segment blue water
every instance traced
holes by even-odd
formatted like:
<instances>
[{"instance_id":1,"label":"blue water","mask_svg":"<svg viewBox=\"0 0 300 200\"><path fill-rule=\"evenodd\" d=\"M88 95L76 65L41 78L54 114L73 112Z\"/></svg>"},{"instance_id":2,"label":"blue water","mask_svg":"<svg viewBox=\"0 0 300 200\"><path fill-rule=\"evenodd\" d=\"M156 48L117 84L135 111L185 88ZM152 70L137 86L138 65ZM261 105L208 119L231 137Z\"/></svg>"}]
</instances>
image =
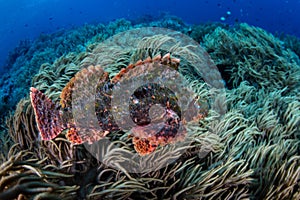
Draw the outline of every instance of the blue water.
<instances>
[{"instance_id":1,"label":"blue water","mask_svg":"<svg viewBox=\"0 0 300 200\"><path fill-rule=\"evenodd\" d=\"M278 32L282 32L300 37L300 25L299 21L300 17L300 0L264 0L183 0L143 0L115 0L113 1L103 0L22 0L0 0L0 36L0 66L4 66L9 51L18 45L21 40L31 40L43 33L51 33L63 29L88 23L94 23L107 22L118 18L135 19L145 15L158 16L164 13L177 16L183 19L184 22L197 24L209 21L216 21L231 24L238 22L246 22L252 25L261 27L273 33Z\"/></svg>"}]
</instances>

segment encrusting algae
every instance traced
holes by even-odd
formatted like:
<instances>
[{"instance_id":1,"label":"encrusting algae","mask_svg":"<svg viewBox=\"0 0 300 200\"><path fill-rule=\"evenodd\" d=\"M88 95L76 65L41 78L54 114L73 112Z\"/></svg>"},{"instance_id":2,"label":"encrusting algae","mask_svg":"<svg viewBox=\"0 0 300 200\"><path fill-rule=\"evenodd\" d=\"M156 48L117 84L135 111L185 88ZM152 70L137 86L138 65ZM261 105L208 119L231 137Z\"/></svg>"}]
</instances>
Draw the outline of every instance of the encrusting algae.
<instances>
[{"instance_id":1,"label":"encrusting algae","mask_svg":"<svg viewBox=\"0 0 300 200\"><path fill-rule=\"evenodd\" d=\"M90 44L84 52L67 54L55 60L53 64L45 63L41 65L40 71L32 78L31 101L29 95L19 102L15 111L7 119L6 127L1 134L0 199L6 200L17 199L300 199L300 105L299 90L300 64L298 56L289 49L283 46L281 41L264 30L244 24L240 24L230 28L212 25L204 26L207 34L195 32L203 30L198 27L191 32L207 51L219 70L226 84L226 88L215 87L225 83L214 81L219 79L217 73L205 69L200 72L194 67L198 57L208 65L213 65L206 54L195 54L192 47L178 45L182 40L171 35L163 34L144 34L142 38L125 38L129 41L136 40L134 49L128 48L119 40L120 46L113 43L100 43L106 36L100 34ZM55 137L50 136L48 141L40 140L55 127L36 123L36 115L43 115L35 111L34 105L46 103L46 108L57 109L57 115L61 116L62 111L70 115L73 106L70 93L74 92L70 80L84 68L88 70L97 66L110 84L123 80L126 75L122 69L135 62L138 67L150 57L152 61L158 54L161 58L170 52L169 61L176 57L181 60L177 71L187 80L186 85L199 97L200 107L207 103L202 116L187 124L186 129L189 134L184 136L192 141L183 147L184 151L174 162L164 165L164 161L176 154L177 150L172 148L173 144L155 143L155 150L142 157L146 163L158 163L153 170L141 173L133 173L121 168L112 167L111 162L119 164L128 160L128 157L104 157L104 162L100 162L82 145L72 145L70 131L75 131L69 126L73 123L72 118L63 118L62 128L55 132ZM131 155L140 150L132 142L137 135L120 130L113 130L105 127L109 132L96 133L109 138L116 147L113 151L120 151ZM184 121L173 101L168 105L162 97L164 111L170 115L153 115L164 122L171 116L171 124L179 118L178 124ZM118 30L128 30L131 24L118 22L119 29L113 29L111 36ZM214 95L221 97L224 90L226 97L211 100ZM137 112L136 116L147 119L150 117ZM100 95L98 100L105 103L108 99ZM144 134L145 129L137 130L136 134ZM132 98L132 103L138 102L142 99ZM100 117L96 122L104 123L104 118ZM208 76L213 77L211 82L205 80ZM158 158L156 153L163 152L163 156ZM86 140L85 135L80 134L82 141ZM163 20L159 26L167 25ZM141 149L148 149L143 144ZM99 111L105 110L101 106ZM167 93L172 97L173 93Z\"/></svg>"}]
</instances>

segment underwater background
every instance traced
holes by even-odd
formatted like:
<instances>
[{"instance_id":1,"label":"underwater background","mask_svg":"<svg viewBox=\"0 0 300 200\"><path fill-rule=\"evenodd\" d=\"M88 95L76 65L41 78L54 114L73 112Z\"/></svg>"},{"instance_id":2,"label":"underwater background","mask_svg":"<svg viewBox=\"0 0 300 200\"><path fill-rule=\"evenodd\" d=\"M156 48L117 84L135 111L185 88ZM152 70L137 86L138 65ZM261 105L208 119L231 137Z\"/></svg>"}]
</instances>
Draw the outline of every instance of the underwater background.
<instances>
[{"instance_id":1,"label":"underwater background","mask_svg":"<svg viewBox=\"0 0 300 200\"><path fill-rule=\"evenodd\" d=\"M0 45L0 200L21 199L296 199L300 199L300 45L300 0L275 1L240 0L220 1L198 1L194 0L178 1L143 1L131 0L105 1L11 0L1 2L0 11ZM134 62L139 67L139 60L146 60L148 56L154 61L157 55L164 56L169 50L173 58L181 58L178 71L187 81L186 85L203 101L208 102L204 117L188 125L189 136L192 142L187 145L176 161L143 173L133 173L114 166L130 159L119 152L131 154L135 152L132 142L126 131L111 132L107 137L118 147L113 150L106 149L98 152L104 159L100 162L84 145L74 145L69 141L65 132L54 139L47 141L42 140L33 101L30 97L30 87L36 88L58 105L65 87L76 74L89 75L83 68L100 65L110 78L118 77L120 70ZM200 50L195 53L192 47L193 43L187 44L185 38L172 35L172 31L177 31L197 42ZM162 160L166 160L173 155L166 153L160 156L145 157L145 163L158 163ZM170 32L152 32L143 27L156 27ZM167 146L158 148L158 152L170 151L177 152ZM206 79L218 80L222 87L217 87ZM140 29L139 35L121 34ZM197 67L199 63L203 70L199 72ZM213 99L215 94L220 94L219 98ZM46 106L45 112L52 113Z\"/></svg>"}]
</instances>

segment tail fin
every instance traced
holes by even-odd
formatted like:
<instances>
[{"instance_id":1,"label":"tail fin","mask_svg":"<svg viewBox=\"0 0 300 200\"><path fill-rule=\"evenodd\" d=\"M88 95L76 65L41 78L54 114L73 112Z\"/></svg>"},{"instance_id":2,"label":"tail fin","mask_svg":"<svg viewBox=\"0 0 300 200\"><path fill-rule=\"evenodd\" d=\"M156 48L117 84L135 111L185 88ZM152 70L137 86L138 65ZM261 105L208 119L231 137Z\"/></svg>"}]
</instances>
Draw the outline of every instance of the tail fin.
<instances>
[{"instance_id":1,"label":"tail fin","mask_svg":"<svg viewBox=\"0 0 300 200\"><path fill-rule=\"evenodd\" d=\"M30 93L31 103L33 107L36 119L36 122L41 135L42 140L50 140L54 138L61 133L61 131L65 129L63 122L61 118L59 110L55 104L44 94L40 91L35 88L31 87L30 89Z\"/></svg>"}]
</instances>

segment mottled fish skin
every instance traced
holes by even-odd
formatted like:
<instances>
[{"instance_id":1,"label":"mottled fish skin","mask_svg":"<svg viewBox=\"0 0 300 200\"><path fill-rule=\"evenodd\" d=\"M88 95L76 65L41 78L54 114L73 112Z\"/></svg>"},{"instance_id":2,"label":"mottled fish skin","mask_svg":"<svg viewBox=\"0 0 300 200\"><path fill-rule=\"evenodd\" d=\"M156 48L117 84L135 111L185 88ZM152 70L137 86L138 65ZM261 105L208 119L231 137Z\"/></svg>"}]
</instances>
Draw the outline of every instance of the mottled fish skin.
<instances>
[{"instance_id":1,"label":"mottled fish skin","mask_svg":"<svg viewBox=\"0 0 300 200\"><path fill-rule=\"evenodd\" d=\"M153 152L157 147L161 145L165 145L169 143L177 137L178 131L181 124L181 112L180 108L177 104L177 98L175 94L169 89L165 87L160 86L159 84L151 83L140 87L134 92L130 99L129 109L131 118L137 126L131 130L133 138L135 148L139 153L144 155ZM150 116L150 109L159 104L160 111L157 111L157 113L161 113L157 116ZM138 145L141 145L149 150L144 150Z\"/></svg>"},{"instance_id":2,"label":"mottled fish skin","mask_svg":"<svg viewBox=\"0 0 300 200\"><path fill-rule=\"evenodd\" d=\"M152 59L149 57L143 61L141 60L134 64L130 64L127 68L123 68L115 77L109 80L108 75L100 66L91 66L77 73L70 81L63 90L61 96L60 106L55 104L45 95L35 88L31 88L30 96L32 105L35 113L37 125L43 140L50 140L56 137L64 130L68 129L66 136L69 141L74 144L81 144L85 142L92 143L104 137L111 132L118 131L122 131L115 121L112 112L112 94L114 86L119 83L123 76L136 69L140 69L151 66L153 68L166 65L177 70L179 65L180 60L176 58L170 58L170 53L163 56L157 56ZM181 112L180 108L177 104L177 99L175 94L169 89L158 84L152 83L146 84L136 89L129 99L129 103L130 117L136 125L131 131L131 135L135 150L141 155L146 155L152 152L158 147L181 140L185 137L184 133L177 134L181 124ZM99 126L101 129L92 131L91 135L81 136L76 128L72 114L72 93L74 90L74 82L79 81L87 82L89 77L97 72L100 74L98 83L96 88L95 101L95 114L97 118ZM155 116L150 116L150 109L156 105L160 105L161 111Z\"/></svg>"},{"instance_id":3,"label":"mottled fish skin","mask_svg":"<svg viewBox=\"0 0 300 200\"><path fill-rule=\"evenodd\" d=\"M35 88L31 87L30 90L30 97L33 108L36 118L36 122L38 126L38 129L41 135L41 139L44 140L50 140L56 137L60 134L62 130L66 129L66 124L64 124L61 117L60 118L60 113L59 106L53 103L51 99L50 99L44 94L40 91Z\"/></svg>"},{"instance_id":4,"label":"mottled fish skin","mask_svg":"<svg viewBox=\"0 0 300 200\"><path fill-rule=\"evenodd\" d=\"M115 131L119 131L121 130L118 126L114 119L113 115L111 111L112 108L111 103L112 92L114 85L114 84L110 82L107 82L97 86L97 89L95 97L95 111L99 124L99 125L102 129L102 130L110 132Z\"/></svg>"}]
</instances>

